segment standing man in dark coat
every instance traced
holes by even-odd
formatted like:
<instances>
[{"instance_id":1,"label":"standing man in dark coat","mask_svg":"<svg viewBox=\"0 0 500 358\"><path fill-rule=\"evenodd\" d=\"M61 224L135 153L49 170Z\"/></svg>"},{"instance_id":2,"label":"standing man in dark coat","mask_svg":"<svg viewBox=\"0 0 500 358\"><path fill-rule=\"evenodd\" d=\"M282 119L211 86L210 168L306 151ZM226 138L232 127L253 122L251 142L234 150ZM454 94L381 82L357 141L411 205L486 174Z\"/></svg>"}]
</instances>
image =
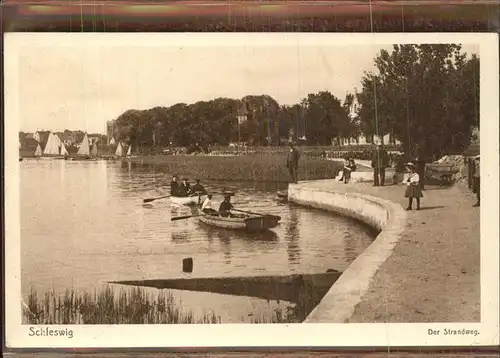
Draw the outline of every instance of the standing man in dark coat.
<instances>
[{"instance_id":1,"label":"standing man in dark coat","mask_svg":"<svg viewBox=\"0 0 500 358\"><path fill-rule=\"evenodd\" d=\"M374 151L373 150L372 156L371 167L373 168L374 178L374 186L384 186L385 182L385 170L389 165L389 159L387 153L381 144L377 144Z\"/></svg>"},{"instance_id":2,"label":"standing man in dark coat","mask_svg":"<svg viewBox=\"0 0 500 358\"><path fill-rule=\"evenodd\" d=\"M289 146L290 148L287 158L286 167L288 168L291 179L291 183L297 183L298 181L298 166L299 158L300 156L298 151L295 147L293 142L290 142Z\"/></svg>"},{"instance_id":3,"label":"standing man in dark coat","mask_svg":"<svg viewBox=\"0 0 500 358\"><path fill-rule=\"evenodd\" d=\"M474 172L473 176L474 188L476 193L477 201L475 205L473 206L478 207L480 206L480 157L479 155L475 157L474 162Z\"/></svg>"}]
</instances>

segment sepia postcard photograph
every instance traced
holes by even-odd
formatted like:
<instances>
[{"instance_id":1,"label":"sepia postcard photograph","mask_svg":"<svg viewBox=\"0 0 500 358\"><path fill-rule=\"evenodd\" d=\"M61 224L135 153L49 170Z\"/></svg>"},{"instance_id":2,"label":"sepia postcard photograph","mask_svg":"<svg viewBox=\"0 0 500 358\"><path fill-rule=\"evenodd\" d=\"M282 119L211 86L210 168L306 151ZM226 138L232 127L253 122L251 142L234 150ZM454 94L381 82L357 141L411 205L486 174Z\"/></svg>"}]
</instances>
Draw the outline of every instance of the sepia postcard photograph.
<instances>
[{"instance_id":1,"label":"sepia postcard photograph","mask_svg":"<svg viewBox=\"0 0 500 358\"><path fill-rule=\"evenodd\" d=\"M5 83L5 228L6 346L11 348L72 347L236 347L470 346L499 345L499 55L497 34L427 34L163 33L6 33L4 43Z\"/></svg>"}]
</instances>

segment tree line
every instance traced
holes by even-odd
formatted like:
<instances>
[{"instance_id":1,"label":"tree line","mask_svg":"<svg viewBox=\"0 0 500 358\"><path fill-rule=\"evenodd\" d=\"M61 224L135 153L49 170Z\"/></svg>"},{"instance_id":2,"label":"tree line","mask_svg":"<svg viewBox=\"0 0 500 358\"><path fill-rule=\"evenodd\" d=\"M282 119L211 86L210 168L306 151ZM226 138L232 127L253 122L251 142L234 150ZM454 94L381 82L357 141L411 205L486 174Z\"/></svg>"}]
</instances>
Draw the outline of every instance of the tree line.
<instances>
[{"instance_id":1,"label":"tree line","mask_svg":"<svg viewBox=\"0 0 500 358\"><path fill-rule=\"evenodd\" d=\"M479 126L479 60L478 56L467 57L460 45L446 44L430 45L394 45L391 52L383 50L374 58L376 71L364 73L361 90L357 93L349 93L342 101L330 92L324 91L309 94L295 105L281 105L269 95L250 95L240 99L222 98L190 104L180 103L167 107L157 107L146 110L127 110L116 119L114 140L122 140L136 147L147 146L190 146L197 142L205 146L217 144L223 146L233 142L243 142L253 146L280 145L289 139L300 140L307 145L330 145L333 139L355 137L362 133L369 136L391 134L404 144L405 152L422 156L431 156L463 150L469 143L473 126ZM349 116L350 106L357 101L358 105L354 119ZM238 124L238 112L246 112L246 120Z\"/></svg>"},{"instance_id":2,"label":"tree line","mask_svg":"<svg viewBox=\"0 0 500 358\"><path fill-rule=\"evenodd\" d=\"M475 54L468 58L460 45L448 44L425 45L394 45L391 53L383 49L375 59L377 72L367 73L362 78L362 91L357 96L359 103L359 130L369 134L383 134L390 133L403 143L406 154L428 158L438 157L447 153L462 153L470 143L473 127L479 128L479 72L480 60Z\"/></svg>"},{"instance_id":3,"label":"tree line","mask_svg":"<svg viewBox=\"0 0 500 358\"><path fill-rule=\"evenodd\" d=\"M354 133L354 127L349 118L347 109L338 98L326 91L315 94L310 94L297 105L281 105L274 99L268 95L248 96L241 99L219 98L209 101L202 101L191 104L180 103L169 107L157 107L146 110L127 110L116 119L114 138L136 145L152 146L159 145L189 146L196 142L205 145L227 145L233 142L245 142L249 145L263 146L268 145L280 145L292 136L294 140L301 137L305 138L306 144L314 144L329 145L334 137L341 135L347 136ZM246 114L246 121L238 122L238 113L243 110Z\"/></svg>"}]
</instances>

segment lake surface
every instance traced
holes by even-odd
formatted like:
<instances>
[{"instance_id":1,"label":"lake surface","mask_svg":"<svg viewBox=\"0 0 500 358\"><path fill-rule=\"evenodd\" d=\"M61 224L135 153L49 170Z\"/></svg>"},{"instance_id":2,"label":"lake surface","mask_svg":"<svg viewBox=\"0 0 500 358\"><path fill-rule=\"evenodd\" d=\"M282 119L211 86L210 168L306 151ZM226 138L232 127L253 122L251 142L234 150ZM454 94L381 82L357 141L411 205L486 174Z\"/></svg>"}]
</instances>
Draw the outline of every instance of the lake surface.
<instances>
[{"instance_id":1,"label":"lake surface","mask_svg":"<svg viewBox=\"0 0 500 358\"><path fill-rule=\"evenodd\" d=\"M235 191L233 201L237 208L272 213L282 216L281 224L266 235L252 236L208 227L194 218L171 222L171 217L190 214L190 207L172 207L168 198L143 206L143 199L167 194L171 173L165 173L161 166L142 166L126 162L99 161L27 160L20 162L22 294L27 294L30 289L63 291L68 288L80 290L93 290L101 283L108 281L171 278L260 275L302 273L324 273L329 268L343 271L372 241L375 233L367 227L349 219L323 212L276 202L276 190L284 188L276 184L229 183L213 182L204 183L210 192ZM173 291L175 296L186 309L202 312L214 311L225 322L248 322L248 317L265 316L281 305L260 299L208 293ZM195 270L190 274L182 273L182 258L193 257ZM221 196L216 194L214 201L221 201Z\"/></svg>"}]
</instances>

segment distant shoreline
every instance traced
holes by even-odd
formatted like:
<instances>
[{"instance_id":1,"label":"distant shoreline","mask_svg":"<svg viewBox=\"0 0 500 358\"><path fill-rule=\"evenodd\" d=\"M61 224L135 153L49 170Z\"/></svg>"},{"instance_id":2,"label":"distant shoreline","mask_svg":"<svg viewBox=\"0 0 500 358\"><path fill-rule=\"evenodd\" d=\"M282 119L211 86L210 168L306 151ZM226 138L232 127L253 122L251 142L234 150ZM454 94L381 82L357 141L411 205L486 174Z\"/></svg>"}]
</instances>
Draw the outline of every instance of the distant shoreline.
<instances>
[{"instance_id":1,"label":"distant shoreline","mask_svg":"<svg viewBox=\"0 0 500 358\"><path fill-rule=\"evenodd\" d=\"M289 182L289 175L286 166L286 153L272 155L261 154L236 156L185 155L171 155L137 156L121 159L136 164L161 166L169 173L204 180L242 181L263 182ZM318 158L305 157L300 158L299 169L299 180L311 180L335 178L342 165L336 162Z\"/></svg>"}]
</instances>

